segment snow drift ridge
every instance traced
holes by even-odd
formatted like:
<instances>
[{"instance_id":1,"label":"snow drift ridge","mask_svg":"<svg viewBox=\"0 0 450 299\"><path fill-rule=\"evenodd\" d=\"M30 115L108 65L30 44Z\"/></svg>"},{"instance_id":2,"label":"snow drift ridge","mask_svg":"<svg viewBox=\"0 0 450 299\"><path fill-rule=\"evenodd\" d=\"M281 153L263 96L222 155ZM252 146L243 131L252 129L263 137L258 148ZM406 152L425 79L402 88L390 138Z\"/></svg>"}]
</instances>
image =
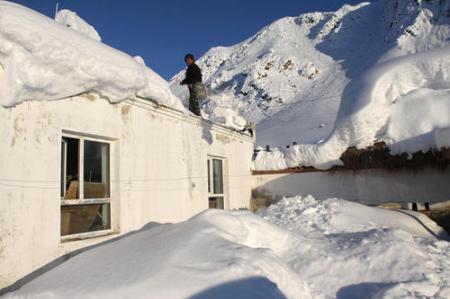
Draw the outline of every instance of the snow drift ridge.
<instances>
[{"instance_id":1,"label":"snow drift ridge","mask_svg":"<svg viewBox=\"0 0 450 299\"><path fill-rule=\"evenodd\" d=\"M448 298L450 287L448 280L450 269L450 243L436 238L412 217L399 212L370 207L334 198L319 201L310 196L284 199L256 215L247 211L207 210L182 223L151 226L113 242L109 242L77 255L6 296L10 298L46 297L51 298L219 298L279 299L286 298L317 298L321 299L342 298ZM420 218L432 231L445 237L445 232L424 215L412 212L414 216Z\"/></svg>"},{"instance_id":2,"label":"snow drift ridge","mask_svg":"<svg viewBox=\"0 0 450 299\"><path fill-rule=\"evenodd\" d=\"M438 149L450 146L450 46L442 48L431 50L390 60L371 69L360 78L352 81L344 90L343 97L334 128L331 134L323 143L312 145L298 145L286 152L287 166L292 167L301 165L325 168L340 164L339 157L349 146L355 146L361 148L369 147L379 140L385 141L393 154L412 153L422 150L426 151L432 148Z\"/></svg>"}]
</instances>

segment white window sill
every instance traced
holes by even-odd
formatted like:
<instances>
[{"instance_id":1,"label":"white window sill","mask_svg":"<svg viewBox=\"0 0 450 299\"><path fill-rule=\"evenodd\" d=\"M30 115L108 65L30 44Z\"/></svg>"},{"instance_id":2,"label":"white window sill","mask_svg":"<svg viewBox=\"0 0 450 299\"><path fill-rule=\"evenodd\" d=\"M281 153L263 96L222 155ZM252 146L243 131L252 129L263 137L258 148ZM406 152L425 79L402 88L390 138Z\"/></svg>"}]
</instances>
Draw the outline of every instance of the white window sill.
<instances>
[{"instance_id":1,"label":"white window sill","mask_svg":"<svg viewBox=\"0 0 450 299\"><path fill-rule=\"evenodd\" d=\"M62 199L61 201L61 205L63 206L78 205L95 204L99 204L110 203L112 199L108 198L96 198L94 199L74 199L66 200Z\"/></svg>"},{"instance_id":2,"label":"white window sill","mask_svg":"<svg viewBox=\"0 0 450 299\"><path fill-rule=\"evenodd\" d=\"M118 232L115 232L111 229L107 229L109 230L104 230L91 232L87 232L83 233L61 236L61 241L62 243L72 241L77 241L95 238L109 235L118 234Z\"/></svg>"}]
</instances>

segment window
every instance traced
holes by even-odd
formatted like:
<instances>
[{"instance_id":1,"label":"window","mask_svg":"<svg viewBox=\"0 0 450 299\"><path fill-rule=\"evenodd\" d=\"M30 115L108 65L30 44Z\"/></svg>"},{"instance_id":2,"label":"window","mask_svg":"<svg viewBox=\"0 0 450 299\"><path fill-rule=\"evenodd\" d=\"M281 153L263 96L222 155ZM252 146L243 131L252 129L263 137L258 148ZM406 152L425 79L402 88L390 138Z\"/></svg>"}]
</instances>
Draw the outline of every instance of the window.
<instances>
[{"instance_id":1,"label":"window","mask_svg":"<svg viewBox=\"0 0 450 299\"><path fill-rule=\"evenodd\" d=\"M208 192L209 208L224 209L224 189L223 168L224 160L217 158L213 158L209 157L207 162L208 178Z\"/></svg>"},{"instance_id":2,"label":"window","mask_svg":"<svg viewBox=\"0 0 450 299\"><path fill-rule=\"evenodd\" d=\"M81 137L63 136L61 144L61 235L64 236L91 232L109 230L111 227L110 214L110 143Z\"/></svg>"}]
</instances>

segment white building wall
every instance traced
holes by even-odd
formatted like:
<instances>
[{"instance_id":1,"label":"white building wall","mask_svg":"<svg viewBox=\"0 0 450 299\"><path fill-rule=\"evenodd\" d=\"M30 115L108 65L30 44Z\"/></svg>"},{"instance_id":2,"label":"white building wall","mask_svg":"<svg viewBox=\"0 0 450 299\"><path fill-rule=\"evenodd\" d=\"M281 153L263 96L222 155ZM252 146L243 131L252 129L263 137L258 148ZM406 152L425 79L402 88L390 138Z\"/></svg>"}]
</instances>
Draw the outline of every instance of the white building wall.
<instances>
[{"instance_id":1,"label":"white building wall","mask_svg":"<svg viewBox=\"0 0 450 299\"><path fill-rule=\"evenodd\" d=\"M176 222L185 220L208 207L207 174L207 155L226 158L225 171L226 209L249 208L251 196L251 179L250 166L253 147L253 138L169 109L159 107L152 103L138 99L114 104L90 94L53 102L37 101L25 102L11 109L0 108L0 210L0 288L5 287L63 254L140 228L148 222ZM60 236L60 180L61 140L63 132L80 134L112 140L111 153L111 190L113 235L85 240L62 242Z\"/></svg>"},{"instance_id":2,"label":"white building wall","mask_svg":"<svg viewBox=\"0 0 450 299\"><path fill-rule=\"evenodd\" d=\"M433 168L420 169L370 169L353 171L349 170L341 171L325 171L284 174L257 175L253 176L253 196L275 200L284 197L299 195L304 196L311 195L318 199L323 199L335 197L371 205L376 205L384 203L423 203L427 202L431 204L443 202L450 200L450 168Z\"/></svg>"}]
</instances>

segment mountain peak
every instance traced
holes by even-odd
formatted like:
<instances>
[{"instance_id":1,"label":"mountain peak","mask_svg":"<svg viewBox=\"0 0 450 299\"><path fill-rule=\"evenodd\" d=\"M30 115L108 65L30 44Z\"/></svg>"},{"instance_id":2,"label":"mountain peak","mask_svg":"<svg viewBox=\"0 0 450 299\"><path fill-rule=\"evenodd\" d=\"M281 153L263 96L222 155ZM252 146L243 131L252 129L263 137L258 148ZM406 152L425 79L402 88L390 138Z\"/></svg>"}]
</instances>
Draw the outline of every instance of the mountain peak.
<instances>
[{"instance_id":1,"label":"mountain peak","mask_svg":"<svg viewBox=\"0 0 450 299\"><path fill-rule=\"evenodd\" d=\"M212 48L197 62L202 70L207 88L215 93L226 92L234 95L236 101L240 102L240 113L249 120L258 123L258 143L281 145L293 141L314 143L328 136L333 125L344 87L351 81L376 64L393 58L441 47L447 44L450 36L450 0L382 0L371 2L365 2L354 6L346 5L334 12L316 12L303 14L297 17L285 17L274 22L244 41L233 46ZM171 90L181 98L187 99L187 90L177 85L184 75L183 70L171 80Z\"/></svg>"}]
</instances>

